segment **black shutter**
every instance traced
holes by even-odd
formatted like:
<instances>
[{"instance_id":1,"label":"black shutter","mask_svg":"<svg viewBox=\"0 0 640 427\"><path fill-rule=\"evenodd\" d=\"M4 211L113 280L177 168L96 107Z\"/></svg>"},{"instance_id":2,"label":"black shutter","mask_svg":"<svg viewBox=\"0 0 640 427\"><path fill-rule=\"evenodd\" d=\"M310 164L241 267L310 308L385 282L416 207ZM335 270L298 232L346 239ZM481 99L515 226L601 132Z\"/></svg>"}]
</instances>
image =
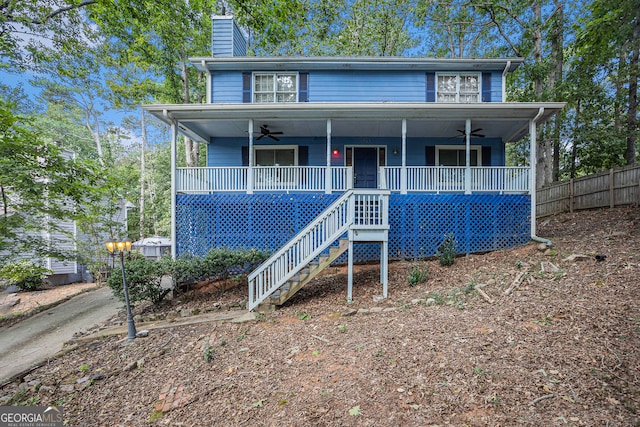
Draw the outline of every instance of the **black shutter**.
<instances>
[{"instance_id":1,"label":"black shutter","mask_svg":"<svg viewBox=\"0 0 640 427\"><path fill-rule=\"evenodd\" d=\"M425 148L426 160L425 162L426 166L435 166L435 146L426 146Z\"/></svg>"},{"instance_id":2,"label":"black shutter","mask_svg":"<svg viewBox=\"0 0 640 427\"><path fill-rule=\"evenodd\" d=\"M436 98L435 83L435 73L433 72L430 72L426 73L426 102L435 102Z\"/></svg>"},{"instance_id":3,"label":"black shutter","mask_svg":"<svg viewBox=\"0 0 640 427\"><path fill-rule=\"evenodd\" d=\"M491 147L489 146L483 146L482 149L482 166L491 166Z\"/></svg>"},{"instance_id":4,"label":"black shutter","mask_svg":"<svg viewBox=\"0 0 640 427\"><path fill-rule=\"evenodd\" d=\"M310 74L306 72L303 72L299 73L299 102L309 102L308 79L309 75Z\"/></svg>"},{"instance_id":5,"label":"black shutter","mask_svg":"<svg viewBox=\"0 0 640 427\"><path fill-rule=\"evenodd\" d=\"M243 79L243 83L242 102L245 103L250 103L252 102L251 91L252 73L250 72L243 72L242 75Z\"/></svg>"},{"instance_id":6,"label":"black shutter","mask_svg":"<svg viewBox=\"0 0 640 427\"><path fill-rule=\"evenodd\" d=\"M309 162L308 161L308 146L299 146L298 149L298 165L301 166L308 166Z\"/></svg>"},{"instance_id":7,"label":"black shutter","mask_svg":"<svg viewBox=\"0 0 640 427\"><path fill-rule=\"evenodd\" d=\"M482 73L482 102L491 102L491 73Z\"/></svg>"},{"instance_id":8,"label":"black shutter","mask_svg":"<svg viewBox=\"0 0 640 427\"><path fill-rule=\"evenodd\" d=\"M249 148L246 146L242 146L242 166L249 166Z\"/></svg>"}]
</instances>

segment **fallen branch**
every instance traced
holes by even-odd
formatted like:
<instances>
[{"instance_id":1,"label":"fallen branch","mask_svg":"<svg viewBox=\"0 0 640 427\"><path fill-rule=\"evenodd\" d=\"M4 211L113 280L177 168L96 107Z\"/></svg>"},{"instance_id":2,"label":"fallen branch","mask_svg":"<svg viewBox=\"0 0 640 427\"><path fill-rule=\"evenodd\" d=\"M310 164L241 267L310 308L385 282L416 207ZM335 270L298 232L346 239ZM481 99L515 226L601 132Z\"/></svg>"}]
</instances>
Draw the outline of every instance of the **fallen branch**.
<instances>
[{"instance_id":1,"label":"fallen branch","mask_svg":"<svg viewBox=\"0 0 640 427\"><path fill-rule=\"evenodd\" d=\"M477 292L487 301L491 304L493 304L494 301L493 300L482 288L478 287L476 287Z\"/></svg>"},{"instance_id":2,"label":"fallen branch","mask_svg":"<svg viewBox=\"0 0 640 427\"><path fill-rule=\"evenodd\" d=\"M535 405L541 401L548 399L554 398L556 396L553 394L549 394L542 396L535 399L528 405L533 406Z\"/></svg>"},{"instance_id":3,"label":"fallen branch","mask_svg":"<svg viewBox=\"0 0 640 427\"><path fill-rule=\"evenodd\" d=\"M516 290L520 283L521 283L524 276L527 272L526 270L521 272L518 275L511 284L508 289L505 290L504 295L507 296L511 294L514 290Z\"/></svg>"}]
</instances>

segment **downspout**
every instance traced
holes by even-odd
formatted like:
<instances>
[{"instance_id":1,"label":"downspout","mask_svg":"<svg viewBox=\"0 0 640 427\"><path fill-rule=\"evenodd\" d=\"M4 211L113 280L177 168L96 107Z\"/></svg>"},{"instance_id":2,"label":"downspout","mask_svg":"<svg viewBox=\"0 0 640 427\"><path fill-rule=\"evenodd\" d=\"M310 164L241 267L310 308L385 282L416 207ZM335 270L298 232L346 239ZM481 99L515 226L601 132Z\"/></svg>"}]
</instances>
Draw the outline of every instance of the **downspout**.
<instances>
[{"instance_id":1,"label":"downspout","mask_svg":"<svg viewBox=\"0 0 640 427\"><path fill-rule=\"evenodd\" d=\"M531 208L531 240L546 244L547 248L553 245L550 240L536 236L536 188L536 172L537 152L536 123L544 113L544 108L541 107L535 117L529 122L530 144L530 186Z\"/></svg>"},{"instance_id":2,"label":"downspout","mask_svg":"<svg viewBox=\"0 0 640 427\"><path fill-rule=\"evenodd\" d=\"M331 194L332 190L331 160L332 150L332 121L329 117L326 122L326 161L325 184L325 194Z\"/></svg>"},{"instance_id":3,"label":"downspout","mask_svg":"<svg viewBox=\"0 0 640 427\"><path fill-rule=\"evenodd\" d=\"M511 65L511 61L507 61L505 68L502 73L502 95L501 102L506 102L506 76L509 70Z\"/></svg>"}]
</instances>

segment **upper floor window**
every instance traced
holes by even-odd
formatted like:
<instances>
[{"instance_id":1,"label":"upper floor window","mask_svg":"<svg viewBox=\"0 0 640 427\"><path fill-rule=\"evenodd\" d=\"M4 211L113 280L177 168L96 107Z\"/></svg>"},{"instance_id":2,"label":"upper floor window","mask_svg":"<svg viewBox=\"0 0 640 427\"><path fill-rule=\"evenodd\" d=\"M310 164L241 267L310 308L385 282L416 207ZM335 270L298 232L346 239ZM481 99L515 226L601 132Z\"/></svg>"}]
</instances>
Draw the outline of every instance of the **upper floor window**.
<instances>
[{"instance_id":1,"label":"upper floor window","mask_svg":"<svg viewBox=\"0 0 640 427\"><path fill-rule=\"evenodd\" d=\"M258 103L275 103L298 102L298 77L297 73L277 73L271 72L269 73L254 73L253 102Z\"/></svg>"},{"instance_id":2,"label":"upper floor window","mask_svg":"<svg viewBox=\"0 0 640 427\"><path fill-rule=\"evenodd\" d=\"M480 74L476 73L457 73L453 74L445 73L439 73L437 76L437 102L475 103L480 101Z\"/></svg>"}]
</instances>

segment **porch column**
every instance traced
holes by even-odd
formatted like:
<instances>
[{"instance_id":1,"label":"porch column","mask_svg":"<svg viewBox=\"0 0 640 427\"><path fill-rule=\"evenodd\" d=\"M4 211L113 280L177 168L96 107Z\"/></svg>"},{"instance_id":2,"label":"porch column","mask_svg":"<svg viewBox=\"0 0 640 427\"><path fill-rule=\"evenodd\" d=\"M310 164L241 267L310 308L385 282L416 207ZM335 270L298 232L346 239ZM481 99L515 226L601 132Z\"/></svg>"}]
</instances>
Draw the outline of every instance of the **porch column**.
<instances>
[{"instance_id":1,"label":"porch column","mask_svg":"<svg viewBox=\"0 0 640 427\"><path fill-rule=\"evenodd\" d=\"M170 157L171 179L171 221L171 255L172 259L175 259L177 254L176 229L176 156L177 134L177 125L174 121L171 126L171 146L170 150L171 152Z\"/></svg>"},{"instance_id":2,"label":"porch column","mask_svg":"<svg viewBox=\"0 0 640 427\"><path fill-rule=\"evenodd\" d=\"M329 195L332 191L332 185L331 164L332 146L331 142L332 128L332 122L330 118L326 122L326 160L325 193Z\"/></svg>"},{"instance_id":3,"label":"porch column","mask_svg":"<svg viewBox=\"0 0 640 427\"><path fill-rule=\"evenodd\" d=\"M544 108L540 108L536 117L529 121L530 147L530 168L529 175L530 179L529 188L531 204L531 236L536 236L536 204L537 200L536 189L536 173L537 151L537 140L536 123L539 118L544 112Z\"/></svg>"},{"instance_id":4,"label":"porch column","mask_svg":"<svg viewBox=\"0 0 640 427\"><path fill-rule=\"evenodd\" d=\"M406 157L406 144L407 124L407 120L402 118L402 145L401 149L402 153L401 156L402 158L400 183L401 189L401 194L407 194L407 180Z\"/></svg>"},{"instance_id":5,"label":"porch column","mask_svg":"<svg viewBox=\"0 0 640 427\"><path fill-rule=\"evenodd\" d=\"M465 194L471 194L471 178L470 157L470 148L471 126L471 120L466 118L465 129L466 152L465 179Z\"/></svg>"},{"instance_id":6,"label":"porch column","mask_svg":"<svg viewBox=\"0 0 640 427\"><path fill-rule=\"evenodd\" d=\"M254 153L253 146L253 141L254 123L253 119L249 119L248 126L248 135L249 139L248 158L247 183L247 194L253 194L253 185L254 181L253 176L253 157Z\"/></svg>"}]
</instances>

